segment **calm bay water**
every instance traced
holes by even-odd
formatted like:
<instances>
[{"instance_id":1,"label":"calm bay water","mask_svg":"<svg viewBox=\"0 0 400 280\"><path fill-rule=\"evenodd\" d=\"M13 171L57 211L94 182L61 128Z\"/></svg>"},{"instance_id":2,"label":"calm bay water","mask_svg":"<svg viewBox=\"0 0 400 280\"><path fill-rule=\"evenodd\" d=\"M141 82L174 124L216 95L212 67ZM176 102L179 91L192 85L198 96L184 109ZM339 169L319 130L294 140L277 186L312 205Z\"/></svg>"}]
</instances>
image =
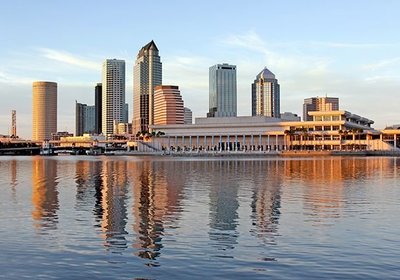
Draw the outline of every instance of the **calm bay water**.
<instances>
[{"instance_id":1,"label":"calm bay water","mask_svg":"<svg viewBox=\"0 0 400 280\"><path fill-rule=\"evenodd\" d=\"M400 159L379 157L369 158L336 157L291 159L282 158L252 159L234 158L222 159L218 158L122 157L0 157L0 279L205 279L322 279L400 279Z\"/></svg>"}]
</instances>

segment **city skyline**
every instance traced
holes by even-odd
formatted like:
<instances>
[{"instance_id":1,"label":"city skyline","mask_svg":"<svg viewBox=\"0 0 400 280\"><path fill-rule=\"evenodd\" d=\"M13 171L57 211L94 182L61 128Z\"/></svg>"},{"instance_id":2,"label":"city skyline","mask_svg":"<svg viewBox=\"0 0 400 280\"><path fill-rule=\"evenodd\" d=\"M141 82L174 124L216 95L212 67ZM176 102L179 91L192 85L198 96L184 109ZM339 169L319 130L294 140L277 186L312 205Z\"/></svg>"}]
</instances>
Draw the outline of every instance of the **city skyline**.
<instances>
[{"instance_id":1,"label":"city skyline","mask_svg":"<svg viewBox=\"0 0 400 280\"><path fill-rule=\"evenodd\" d=\"M58 4L47 1L33 2L3 3L4 16L0 20L3 27L0 31L2 37L0 75L0 95L4 101L0 106L0 134L11 134L11 110L17 110L17 130L20 137L31 138L31 83L36 80L46 80L58 82L58 130L74 132L74 100L93 105L93 88L101 79L101 63L105 59L113 56L127 61L126 97L132 114L132 98L133 86L132 71L137 51L149 41L155 40L162 53L163 65L163 83L179 85L186 106L192 109L194 117L204 117L208 109L208 66L224 61L238 66L238 116L251 115L251 84L259 70L266 66L275 73L281 86L281 112L289 111L301 115L303 99L311 96L337 96L341 101L341 108L375 119L374 127L379 128L400 122L396 101L397 92L400 87L400 60L397 52L400 42L397 27L399 23L396 13L400 3L384 0L384 4L371 1L362 1L322 3L308 0L307 5L295 1L269 2L264 6L276 11L267 18L255 16L254 2L240 3L213 3L214 9L209 9L211 1L198 4L195 15L186 11L179 3L158 3L158 9L165 11L177 11L181 16L169 19L167 26L160 17L147 20L147 15L129 16L133 6L137 9L142 9L144 4L123 1L117 4L88 1L80 4L80 9L76 10L76 1ZM225 19L217 16L223 7L235 20L227 27L224 23ZM103 24L102 18L118 14L120 22ZM110 40L104 40L104 35L110 31ZM375 22L376 14L385 15ZM264 28L269 21L272 28ZM214 23L209 23L209 18L215 18ZM50 16L45 18L42 11Z\"/></svg>"}]
</instances>

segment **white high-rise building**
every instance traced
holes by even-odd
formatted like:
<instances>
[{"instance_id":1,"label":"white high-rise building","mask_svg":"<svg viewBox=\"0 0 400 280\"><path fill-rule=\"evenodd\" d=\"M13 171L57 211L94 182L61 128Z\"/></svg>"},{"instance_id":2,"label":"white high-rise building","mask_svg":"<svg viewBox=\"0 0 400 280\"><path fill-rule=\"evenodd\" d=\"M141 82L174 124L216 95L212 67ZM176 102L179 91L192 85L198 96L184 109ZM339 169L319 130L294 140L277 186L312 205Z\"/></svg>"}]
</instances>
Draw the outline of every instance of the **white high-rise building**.
<instances>
[{"instance_id":1,"label":"white high-rise building","mask_svg":"<svg viewBox=\"0 0 400 280\"><path fill-rule=\"evenodd\" d=\"M162 84L162 64L160 60L159 51L153 40L151 42L142 47L138 53L134 68L134 105L133 128L135 133L139 131L147 131L149 130L148 126L154 124L154 88L157 86Z\"/></svg>"},{"instance_id":2,"label":"white high-rise building","mask_svg":"<svg viewBox=\"0 0 400 280\"><path fill-rule=\"evenodd\" d=\"M235 65L230 65L225 63L223 64L219 64L209 67L209 111L207 117L237 117L237 90L236 67Z\"/></svg>"},{"instance_id":3,"label":"white high-rise building","mask_svg":"<svg viewBox=\"0 0 400 280\"><path fill-rule=\"evenodd\" d=\"M280 86L274 74L269 70L265 67L256 77L255 81L252 85L252 116L262 116L280 118Z\"/></svg>"},{"instance_id":4,"label":"white high-rise building","mask_svg":"<svg viewBox=\"0 0 400 280\"><path fill-rule=\"evenodd\" d=\"M102 131L105 135L112 134L114 129L114 125L123 122L124 113L123 112L125 101L125 60L110 59L106 59L103 64L102 85Z\"/></svg>"}]
</instances>

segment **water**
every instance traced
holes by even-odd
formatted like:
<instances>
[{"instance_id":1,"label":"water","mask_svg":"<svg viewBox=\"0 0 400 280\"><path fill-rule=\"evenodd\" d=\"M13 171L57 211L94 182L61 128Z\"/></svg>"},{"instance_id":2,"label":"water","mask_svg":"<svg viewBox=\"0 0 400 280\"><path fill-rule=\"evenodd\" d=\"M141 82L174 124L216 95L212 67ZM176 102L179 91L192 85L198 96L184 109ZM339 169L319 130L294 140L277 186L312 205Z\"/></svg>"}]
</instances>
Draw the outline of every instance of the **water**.
<instances>
[{"instance_id":1,"label":"water","mask_svg":"<svg viewBox=\"0 0 400 280\"><path fill-rule=\"evenodd\" d=\"M400 187L397 181L400 177L400 158L367 158L339 157L288 159L284 158L246 159L143 157L60 157L0 157L0 279L244 279L400 279L400 273Z\"/></svg>"}]
</instances>

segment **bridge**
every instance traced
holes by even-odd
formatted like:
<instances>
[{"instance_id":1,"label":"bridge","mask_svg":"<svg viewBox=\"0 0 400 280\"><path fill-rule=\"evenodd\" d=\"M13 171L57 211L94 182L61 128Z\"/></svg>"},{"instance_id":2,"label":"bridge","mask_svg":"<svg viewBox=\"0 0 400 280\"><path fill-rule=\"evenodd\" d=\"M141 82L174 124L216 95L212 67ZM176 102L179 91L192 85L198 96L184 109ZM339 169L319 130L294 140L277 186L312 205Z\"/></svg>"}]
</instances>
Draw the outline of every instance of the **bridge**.
<instances>
[{"instance_id":1,"label":"bridge","mask_svg":"<svg viewBox=\"0 0 400 280\"><path fill-rule=\"evenodd\" d=\"M36 155L40 154L41 147L15 147L11 148L0 148L0 155Z\"/></svg>"},{"instance_id":2,"label":"bridge","mask_svg":"<svg viewBox=\"0 0 400 280\"><path fill-rule=\"evenodd\" d=\"M0 155L27 155L50 154L64 153L77 154L86 154L90 153L97 154L116 151L119 150L127 150L127 140L113 140L95 141L91 140L75 141L63 141L59 140L41 141L36 141L16 139L10 139L12 140L0 142Z\"/></svg>"},{"instance_id":3,"label":"bridge","mask_svg":"<svg viewBox=\"0 0 400 280\"><path fill-rule=\"evenodd\" d=\"M84 155L88 154L93 155L112 153L116 151L126 151L130 150L139 151L149 151L153 152L157 151L161 151L161 146L144 140L134 139L124 139L94 140L89 138L73 139L74 138L60 140L38 141L24 140L16 138L18 139L10 139L0 142L0 155L32 155L41 154L45 155L64 154Z\"/></svg>"}]
</instances>

